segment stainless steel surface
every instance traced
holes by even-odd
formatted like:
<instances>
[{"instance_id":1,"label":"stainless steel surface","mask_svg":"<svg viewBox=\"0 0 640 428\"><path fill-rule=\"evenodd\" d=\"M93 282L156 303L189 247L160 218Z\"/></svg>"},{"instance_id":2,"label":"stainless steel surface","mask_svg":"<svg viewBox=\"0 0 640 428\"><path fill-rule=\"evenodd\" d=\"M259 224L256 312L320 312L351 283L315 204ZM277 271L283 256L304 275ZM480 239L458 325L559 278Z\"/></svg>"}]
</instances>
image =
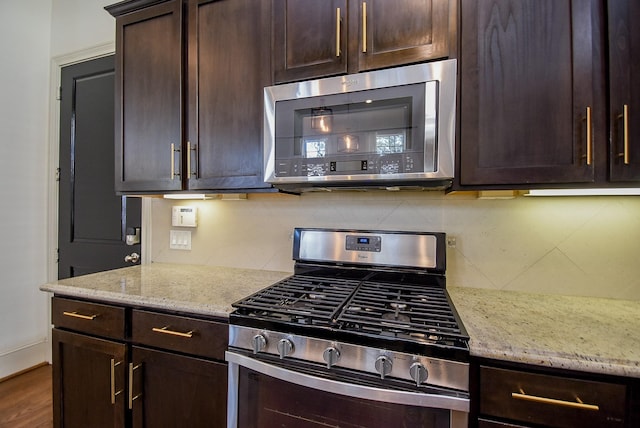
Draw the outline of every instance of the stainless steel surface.
<instances>
[{"instance_id":1,"label":"stainless steel surface","mask_svg":"<svg viewBox=\"0 0 640 428\"><path fill-rule=\"evenodd\" d=\"M276 346L281 360L285 358L289 356L294 353L295 347L291 339L287 338L283 338L278 341Z\"/></svg>"},{"instance_id":2,"label":"stainless steel surface","mask_svg":"<svg viewBox=\"0 0 640 428\"><path fill-rule=\"evenodd\" d=\"M415 380L417 387L428 380L428 370L422 364L418 362L414 362L409 368L409 372L412 379Z\"/></svg>"},{"instance_id":3,"label":"stainless steel surface","mask_svg":"<svg viewBox=\"0 0 640 428\"><path fill-rule=\"evenodd\" d=\"M134 252L124 257L124 261L134 263L134 264L138 262L140 258L140 256L138 253Z\"/></svg>"},{"instance_id":4,"label":"stainless steel surface","mask_svg":"<svg viewBox=\"0 0 640 428\"><path fill-rule=\"evenodd\" d=\"M224 356L230 367L229 395L237 394L237 380L231 379L231 375L237 368L231 368L235 365L242 366L271 377L295 384L331 393L341 394L346 396L383 402L422 407L437 408L469 413L470 406L469 399L444 395L383 389L374 387L359 385L321 378L275 366L228 350ZM235 404L237 412L237 398L229 398L231 404L229 411L234 411L230 408ZM227 425L231 427L236 425Z\"/></svg>"},{"instance_id":5,"label":"stainless steel surface","mask_svg":"<svg viewBox=\"0 0 640 428\"><path fill-rule=\"evenodd\" d=\"M313 183L328 186L337 181L353 183L352 188L375 186L375 180L395 181L404 183L411 182L426 188L430 179L442 186L442 180L449 180L454 177L455 157L455 125L457 62L453 59L389 69L294 83L264 88L264 141L265 181L276 185ZM425 145L431 147L424 147L425 167L431 163L429 159L436 155L435 171L383 174L346 174L334 175L277 177L275 171L275 107L277 101L307 98L398 86L433 81L438 81L437 124L437 143L433 137L433 118L425 116ZM427 85L428 93L424 95L433 100L432 87Z\"/></svg>"},{"instance_id":6,"label":"stainless steel surface","mask_svg":"<svg viewBox=\"0 0 640 428\"><path fill-rule=\"evenodd\" d=\"M325 349L323 353L323 358L327 365L328 370L333 366L337 364L340 359L340 349L336 346L333 345Z\"/></svg>"},{"instance_id":7,"label":"stainless steel surface","mask_svg":"<svg viewBox=\"0 0 640 428\"><path fill-rule=\"evenodd\" d=\"M421 268L436 268L437 264L436 252L437 248L437 240L434 235L389 233L371 233L301 229L299 259L306 261L315 261L377 265L414 267ZM358 250L358 246L352 247L347 243L358 238L369 239L370 245L361 245L361 250Z\"/></svg>"},{"instance_id":8,"label":"stainless steel surface","mask_svg":"<svg viewBox=\"0 0 640 428\"><path fill-rule=\"evenodd\" d=\"M252 341L253 349L253 353L256 354L262 351L266 346L266 338L261 334L257 334L253 336Z\"/></svg>"},{"instance_id":9,"label":"stainless steel surface","mask_svg":"<svg viewBox=\"0 0 640 428\"><path fill-rule=\"evenodd\" d=\"M381 379L385 380L385 377L391 374L393 367L393 358L386 355L381 355L376 358L374 365L376 370L380 375Z\"/></svg>"},{"instance_id":10,"label":"stainless steel surface","mask_svg":"<svg viewBox=\"0 0 640 428\"><path fill-rule=\"evenodd\" d=\"M321 364L326 366L327 362L324 358L325 351L331 347L340 349L340 358L331 366L352 369L377 375L381 374L376 370L376 360L382 355L393 360L393 364L386 376L415 382L411 375L411 365L417 362L423 365L429 374L427 384L451 388L467 392L469 388L469 363L429 357L400 352L394 352L382 349L307 337L300 335L292 336L288 334L235 325L231 324L229 328L229 347L253 351L253 338L260 333L266 340L265 346L261 352L273 355L280 356L278 345L282 339L290 340L295 351L283 359L293 358Z\"/></svg>"}]
</instances>

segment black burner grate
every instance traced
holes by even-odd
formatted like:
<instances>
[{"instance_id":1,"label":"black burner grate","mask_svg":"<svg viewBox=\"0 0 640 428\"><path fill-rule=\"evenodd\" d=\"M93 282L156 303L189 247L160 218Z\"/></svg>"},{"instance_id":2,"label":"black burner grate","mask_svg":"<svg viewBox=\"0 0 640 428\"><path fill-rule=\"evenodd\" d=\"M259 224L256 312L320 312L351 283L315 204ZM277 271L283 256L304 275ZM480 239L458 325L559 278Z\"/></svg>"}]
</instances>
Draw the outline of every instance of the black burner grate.
<instances>
[{"instance_id":1,"label":"black burner grate","mask_svg":"<svg viewBox=\"0 0 640 428\"><path fill-rule=\"evenodd\" d=\"M429 345L466 350L468 337L460 325L444 288L401 280L386 282L366 280L377 275L366 275L360 279L305 275L296 274L233 304L236 310L232 317L258 320L300 330L309 327L328 327L333 331L365 338Z\"/></svg>"},{"instance_id":2,"label":"black burner grate","mask_svg":"<svg viewBox=\"0 0 640 428\"><path fill-rule=\"evenodd\" d=\"M367 334L412 341L412 340L446 346L466 348L467 335L460 328L444 289L419 285L385 283L364 281L344 308L338 320L344 330L362 331Z\"/></svg>"},{"instance_id":3,"label":"black burner grate","mask_svg":"<svg viewBox=\"0 0 640 428\"><path fill-rule=\"evenodd\" d=\"M270 319L297 324L330 325L337 315L337 311L341 308L359 284L359 280L351 280L298 275L294 275L233 304L242 314L266 319Z\"/></svg>"}]
</instances>

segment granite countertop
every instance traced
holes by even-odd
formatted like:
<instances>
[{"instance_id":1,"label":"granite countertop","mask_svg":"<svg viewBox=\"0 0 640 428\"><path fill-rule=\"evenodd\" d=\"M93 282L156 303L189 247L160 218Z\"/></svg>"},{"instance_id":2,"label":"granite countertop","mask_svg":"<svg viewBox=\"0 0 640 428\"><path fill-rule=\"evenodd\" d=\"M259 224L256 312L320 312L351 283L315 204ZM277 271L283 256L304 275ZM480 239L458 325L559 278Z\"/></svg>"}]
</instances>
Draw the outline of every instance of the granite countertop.
<instances>
[{"instance_id":1,"label":"granite countertop","mask_svg":"<svg viewBox=\"0 0 640 428\"><path fill-rule=\"evenodd\" d=\"M470 351L472 356L587 372L640 378L640 301L630 301L595 298L530 294L526 293L450 286L448 291L470 337ZM230 304L290 275L292 273L220 267L176 264L152 263L66 279L45 284L39 289L57 294L101 301L212 316L227 317L232 308Z\"/></svg>"},{"instance_id":2,"label":"granite countertop","mask_svg":"<svg viewBox=\"0 0 640 428\"><path fill-rule=\"evenodd\" d=\"M145 306L145 307L221 317L228 317L232 303L245 297L292 274L285 272L193 265L158 263L146 265L140 265L60 280L42 285L39 289L61 295L98 300L103 302Z\"/></svg>"},{"instance_id":3,"label":"granite countertop","mask_svg":"<svg viewBox=\"0 0 640 428\"><path fill-rule=\"evenodd\" d=\"M449 294L469 334L471 355L514 362L594 373L640 378L640 301L633 301L583 297L532 294L518 292L455 287L448 287Z\"/></svg>"}]
</instances>

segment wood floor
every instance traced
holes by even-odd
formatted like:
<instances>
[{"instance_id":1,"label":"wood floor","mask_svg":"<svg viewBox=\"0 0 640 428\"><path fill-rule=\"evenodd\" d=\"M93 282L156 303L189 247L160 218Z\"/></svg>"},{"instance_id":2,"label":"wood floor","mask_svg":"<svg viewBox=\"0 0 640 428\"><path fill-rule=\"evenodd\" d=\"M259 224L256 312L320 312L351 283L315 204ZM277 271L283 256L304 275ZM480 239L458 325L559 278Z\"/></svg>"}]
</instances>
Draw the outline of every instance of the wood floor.
<instances>
[{"instance_id":1,"label":"wood floor","mask_svg":"<svg viewBox=\"0 0 640 428\"><path fill-rule=\"evenodd\" d=\"M52 371L50 365L45 365L26 372L10 379L0 382L0 428L49 428L53 426L52 407Z\"/></svg>"}]
</instances>

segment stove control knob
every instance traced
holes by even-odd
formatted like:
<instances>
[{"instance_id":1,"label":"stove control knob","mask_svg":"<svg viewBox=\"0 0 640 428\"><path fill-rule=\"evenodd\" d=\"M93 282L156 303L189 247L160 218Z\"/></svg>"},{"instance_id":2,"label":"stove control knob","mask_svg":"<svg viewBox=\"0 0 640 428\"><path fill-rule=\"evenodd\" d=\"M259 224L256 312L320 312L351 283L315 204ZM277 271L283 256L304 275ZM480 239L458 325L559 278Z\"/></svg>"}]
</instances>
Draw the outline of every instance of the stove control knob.
<instances>
[{"instance_id":1,"label":"stove control knob","mask_svg":"<svg viewBox=\"0 0 640 428\"><path fill-rule=\"evenodd\" d=\"M266 348L267 341L265 336L262 334L256 334L252 339L252 343L253 353L256 354L260 352Z\"/></svg>"},{"instance_id":2,"label":"stove control knob","mask_svg":"<svg viewBox=\"0 0 640 428\"><path fill-rule=\"evenodd\" d=\"M281 359L283 359L294 352L294 346L291 340L284 338L278 342L277 347L280 358Z\"/></svg>"},{"instance_id":3,"label":"stove control knob","mask_svg":"<svg viewBox=\"0 0 640 428\"><path fill-rule=\"evenodd\" d=\"M409 369L409 373L412 379L416 382L416 386L419 386L427 380L429 373L425 366L419 362L414 362Z\"/></svg>"},{"instance_id":4,"label":"stove control knob","mask_svg":"<svg viewBox=\"0 0 640 428\"><path fill-rule=\"evenodd\" d=\"M323 353L323 358L324 360L327 364L327 368L329 369L334 365L336 365L340 358L340 352L338 348L334 346L329 346L331 347L326 348L324 352Z\"/></svg>"},{"instance_id":5,"label":"stove control knob","mask_svg":"<svg viewBox=\"0 0 640 428\"><path fill-rule=\"evenodd\" d=\"M385 379L385 377L391 373L392 369L393 362L391 358L385 355L380 355L375 362L375 367L376 371L381 375L381 379Z\"/></svg>"}]
</instances>

